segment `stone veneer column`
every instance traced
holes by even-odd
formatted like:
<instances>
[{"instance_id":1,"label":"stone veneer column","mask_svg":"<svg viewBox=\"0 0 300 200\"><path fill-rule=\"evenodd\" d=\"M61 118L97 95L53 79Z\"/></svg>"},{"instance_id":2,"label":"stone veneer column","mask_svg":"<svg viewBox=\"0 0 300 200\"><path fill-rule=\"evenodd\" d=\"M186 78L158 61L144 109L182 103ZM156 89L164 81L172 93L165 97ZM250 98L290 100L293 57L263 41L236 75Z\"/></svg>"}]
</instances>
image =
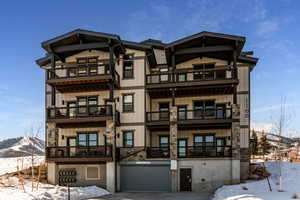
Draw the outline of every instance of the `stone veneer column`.
<instances>
[{"instance_id":1,"label":"stone veneer column","mask_svg":"<svg viewBox=\"0 0 300 200\"><path fill-rule=\"evenodd\" d=\"M239 183L240 181L240 108L238 104L233 104L232 107L232 120L233 118L232 127L232 136L231 140L232 144L232 168L231 166L232 174L232 183Z\"/></svg>"},{"instance_id":2,"label":"stone veneer column","mask_svg":"<svg viewBox=\"0 0 300 200\"><path fill-rule=\"evenodd\" d=\"M106 165L106 188L109 192L113 193L117 191L116 190L115 185L116 187L115 179L116 181L115 166L116 158L115 154L116 150L115 143L115 112L114 103L109 103L107 104L112 106L113 119L111 120L106 120L106 137L107 143L108 145L112 145L112 153L113 159L111 162L107 162Z\"/></svg>"},{"instance_id":3,"label":"stone veneer column","mask_svg":"<svg viewBox=\"0 0 300 200\"><path fill-rule=\"evenodd\" d=\"M176 167L176 169L171 169L171 186L172 192L177 192L178 190L178 182L177 157L177 108L176 106L172 106L170 110L170 158L171 162L175 163Z\"/></svg>"}]
</instances>

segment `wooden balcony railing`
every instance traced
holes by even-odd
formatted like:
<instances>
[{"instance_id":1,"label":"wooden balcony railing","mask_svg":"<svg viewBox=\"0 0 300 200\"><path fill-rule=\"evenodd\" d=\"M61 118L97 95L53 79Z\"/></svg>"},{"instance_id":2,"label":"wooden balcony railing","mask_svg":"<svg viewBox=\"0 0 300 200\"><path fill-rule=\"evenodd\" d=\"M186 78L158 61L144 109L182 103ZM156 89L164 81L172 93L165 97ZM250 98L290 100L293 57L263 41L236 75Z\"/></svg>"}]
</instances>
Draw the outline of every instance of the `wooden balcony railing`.
<instances>
[{"instance_id":1,"label":"wooden balcony railing","mask_svg":"<svg viewBox=\"0 0 300 200\"><path fill-rule=\"evenodd\" d=\"M146 112L146 121L149 122L165 121L169 121L170 117L170 112L168 111L156 111L154 112Z\"/></svg>"},{"instance_id":2,"label":"wooden balcony railing","mask_svg":"<svg viewBox=\"0 0 300 200\"><path fill-rule=\"evenodd\" d=\"M58 79L69 79L85 77L99 77L99 79L105 79L111 75L112 75L112 74L109 69L109 65L97 64L93 64L89 65L80 65L72 67L64 67L52 69L48 69L47 72L47 80ZM115 70L113 76L114 75L116 83L120 83L120 77L119 75Z\"/></svg>"},{"instance_id":3,"label":"wooden balcony railing","mask_svg":"<svg viewBox=\"0 0 300 200\"><path fill-rule=\"evenodd\" d=\"M67 107L58 107L48 108L47 111L47 119L72 119L77 118L96 117L110 117L113 115L112 110L112 106L110 105L89 105L91 106L87 106Z\"/></svg>"},{"instance_id":4,"label":"wooden balcony railing","mask_svg":"<svg viewBox=\"0 0 300 200\"><path fill-rule=\"evenodd\" d=\"M223 109L215 108L207 108L203 109L187 110L179 110L177 114L177 119L178 121L191 120L207 120L216 119L214 120L223 119L231 119L232 117L232 112L231 108L221 108Z\"/></svg>"},{"instance_id":5,"label":"wooden balcony railing","mask_svg":"<svg viewBox=\"0 0 300 200\"><path fill-rule=\"evenodd\" d=\"M195 82L211 81L222 80L231 80L236 78L234 75L234 71L232 67L219 67L219 68L200 70L189 69L184 71L167 72L163 72L153 73L146 75L146 84L150 85L152 84L173 83Z\"/></svg>"},{"instance_id":6,"label":"wooden balcony railing","mask_svg":"<svg viewBox=\"0 0 300 200\"><path fill-rule=\"evenodd\" d=\"M170 158L170 148L168 147L147 147L147 158Z\"/></svg>"},{"instance_id":7,"label":"wooden balcony railing","mask_svg":"<svg viewBox=\"0 0 300 200\"><path fill-rule=\"evenodd\" d=\"M66 146L46 147L46 157L47 159L64 158L111 158L112 156L112 146L110 145L99 145L97 146L91 146L87 147L83 146Z\"/></svg>"},{"instance_id":8,"label":"wooden balcony railing","mask_svg":"<svg viewBox=\"0 0 300 200\"><path fill-rule=\"evenodd\" d=\"M178 147L178 157L181 158L198 158L217 157L231 157L232 153L231 152L231 146L218 146L214 144L213 144L210 146L209 147L206 143L206 147L205 145L201 146L202 145L196 146L190 146L182 147Z\"/></svg>"}]
</instances>

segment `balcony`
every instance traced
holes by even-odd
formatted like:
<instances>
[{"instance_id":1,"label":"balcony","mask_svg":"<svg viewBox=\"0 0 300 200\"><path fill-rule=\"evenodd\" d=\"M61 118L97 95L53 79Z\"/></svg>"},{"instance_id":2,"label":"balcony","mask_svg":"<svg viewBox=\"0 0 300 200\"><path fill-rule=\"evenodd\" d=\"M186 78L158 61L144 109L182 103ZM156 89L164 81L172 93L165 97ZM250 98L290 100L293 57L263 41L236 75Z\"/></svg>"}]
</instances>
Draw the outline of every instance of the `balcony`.
<instances>
[{"instance_id":1,"label":"balcony","mask_svg":"<svg viewBox=\"0 0 300 200\"><path fill-rule=\"evenodd\" d=\"M60 92L68 92L84 90L91 90L89 91L108 89L107 83L111 83L113 82L116 87L119 87L120 81L120 77L117 72L111 73L108 65L102 65L95 64L91 65L81 65L66 67L57 68L53 70L48 68L47 75L46 79L47 83L51 85L56 87Z\"/></svg>"},{"instance_id":2,"label":"balcony","mask_svg":"<svg viewBox=\"0 0 300 200\"><path fill-rule=\"evenodd\" d=\"M211 158L219 157L223 158L224 157L231 157L232 153L231 152L231 146L218 146L214 144L210 145L212 146L207 146L207 142L205 147L200 145L198 146L190 146L182 147L178 147L178 158L208 158L213 157Z\"/></svg>"},{"instance_id":3,"label":"balcony","mask_svg":"<svg viewBox=\"0 0 300 200\"><path fill-rule=\"evenodd\" d=\"M170 112L168 111L155 111L153 112L146 112L146 124L149 126L160 126L169 125L170 119Z\"/></svg>"},{"instance_id":4,"label":"balcony","mask_svg":"<svg viewBox=\"0 0 300 200\"><path fill-rule=\"evenodd\" d=\"M78 162L105 161L112 161L112 146L110 145L104 145L100 146L92 146L88 147L78 146L72 146L50 147L46 147L46 161L63 162Z\"/></svg>"},{"instance_id":5,"label":"balcony","mask_svg":"<svg viewBox=\"0 0 300 200\"><path fill-rule=\"evenodd\" d=\"M178 96L182 96L194 94L196 91L203 94L207 93L218 94L230 94L233 92L232 85L238 84L238 79L234 75L234 71L232 67L219 67L213 69L199 70L189 69L172 72L163 72L153 73L146 75L146 87L148 90L150 95L154 98L156 97L159 98L171 96L170 88L176 88L175 95ZM157 90L164 91L159 93L158 94Z\"/></svg>"},{"instance_id":6,"label":"balcony","mask_svg":"<svg viewBox=\"0 0 300 200\"><path fill-rule=\"evenodd\" d=\"M146 158L152 159L155 158L169 158L170 156L170 150L167 146L167 148L157 147L120 147L118 148L117 149L117 156L119 160L125 159L129 157L136 156L137 156L137 154L141 152L145 152L146 154Z\"/></svg>"},{"instance_id":7,"label":"balcony","mask_svg":"<svg viewBox=\"0 0 300 200\"><path fill-rule=\"evenodd\" d=\"M56 122L57 124L80 123L95 122L100 125L102 124L98 122L103 122L105 127L105 121L113 118L112 106L110 105L89 105L91 106L87 106L65 107L56 107L48 108L47 111L47 122ZM119 115L119 113L117 110L115 114L116 116L116 120L118 124Z\"/></svg>"},{"instance_id":8,"label":"balcony","mask_svg":"<svg viewBox=\"0 0 300 200\"><path fill-rule=\"evenodd\" d=\"M159 147L147 147L146 151L147 153L147 158L170 158L170 150L169 148Z\"/></svg>"}]
</instances>

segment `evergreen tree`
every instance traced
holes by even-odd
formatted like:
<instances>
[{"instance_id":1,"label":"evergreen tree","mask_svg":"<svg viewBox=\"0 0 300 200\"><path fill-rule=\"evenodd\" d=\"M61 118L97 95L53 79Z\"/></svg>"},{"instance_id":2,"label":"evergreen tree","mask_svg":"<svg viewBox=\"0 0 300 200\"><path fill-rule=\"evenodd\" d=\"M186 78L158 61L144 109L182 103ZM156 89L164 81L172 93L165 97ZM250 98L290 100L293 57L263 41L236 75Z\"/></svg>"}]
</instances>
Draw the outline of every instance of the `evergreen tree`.
<instances>
[{"instance_id":1,"label":"evergreen tree","mask_svg":"<svg viewBox=\"0 0 300 200\"><path fill-rule=\"evenodd\" d=\"M268 141L267 138L267 134L266 134L263 132L259 142L258 143L258 148L259 146L258 150L260 154L264 156L265 155L271 152L272 146Z\"/></svg>"},{"instance_id":2,"label":"evergreen tree","mask_svg":"<svg viewBox=\"0 0 300 200\"><path fill-rule=\"evenodd\" d=\"M251 154L253 155L257 155L258 153L258 138L256 133L253 129L252 133L252 137L251 148Z\"/></svg>"}]
</instances>

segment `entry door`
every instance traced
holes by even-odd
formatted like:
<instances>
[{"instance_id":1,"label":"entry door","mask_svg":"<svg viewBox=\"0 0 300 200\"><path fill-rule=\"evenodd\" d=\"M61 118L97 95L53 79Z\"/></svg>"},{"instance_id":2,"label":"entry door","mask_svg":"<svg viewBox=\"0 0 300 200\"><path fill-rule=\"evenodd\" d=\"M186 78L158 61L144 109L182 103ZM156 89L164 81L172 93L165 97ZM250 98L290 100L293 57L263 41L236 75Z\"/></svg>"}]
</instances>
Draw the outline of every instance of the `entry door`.
<instances>
[{"instance_id":1,"label":"entry door","mask_svg":"<svg viewBox=\"0 0 300 200\"><path fill-rule=\"evenodd\" d=\"M76 154L76 137L67 137L67 143L69 156L75 156Z\"/></svg>"},{"instance_id":2,"label":"entry door","mask_svg":"<svg viewBox=\"0 0 300 200\"><path fill-rule=\"evenodd\" d=\"M75 117L76 113L76 102L74 101L70 101L72 102L68 102L67 105L68 109L68 113L69 117Z\"/></svg>"},{"instance_id":3,"label":"entry door","mask_svg":"<svg viewBox=\"0 0 300 200\"><path fill-rule=\"evenodd\" d=\"M186 157L187 155L187 139L178 139L178 157Z\"/></svg>"},{"instance_id":4,"label":"entry door","mask_svg":"<svg viewBox=\"0 0 300 200\"><path fill-rule=\"evenodd\" d=\"M192 191L192 169L188 168L181 168L180 171L180 191Z\"/></svg>"}]
</instances>

